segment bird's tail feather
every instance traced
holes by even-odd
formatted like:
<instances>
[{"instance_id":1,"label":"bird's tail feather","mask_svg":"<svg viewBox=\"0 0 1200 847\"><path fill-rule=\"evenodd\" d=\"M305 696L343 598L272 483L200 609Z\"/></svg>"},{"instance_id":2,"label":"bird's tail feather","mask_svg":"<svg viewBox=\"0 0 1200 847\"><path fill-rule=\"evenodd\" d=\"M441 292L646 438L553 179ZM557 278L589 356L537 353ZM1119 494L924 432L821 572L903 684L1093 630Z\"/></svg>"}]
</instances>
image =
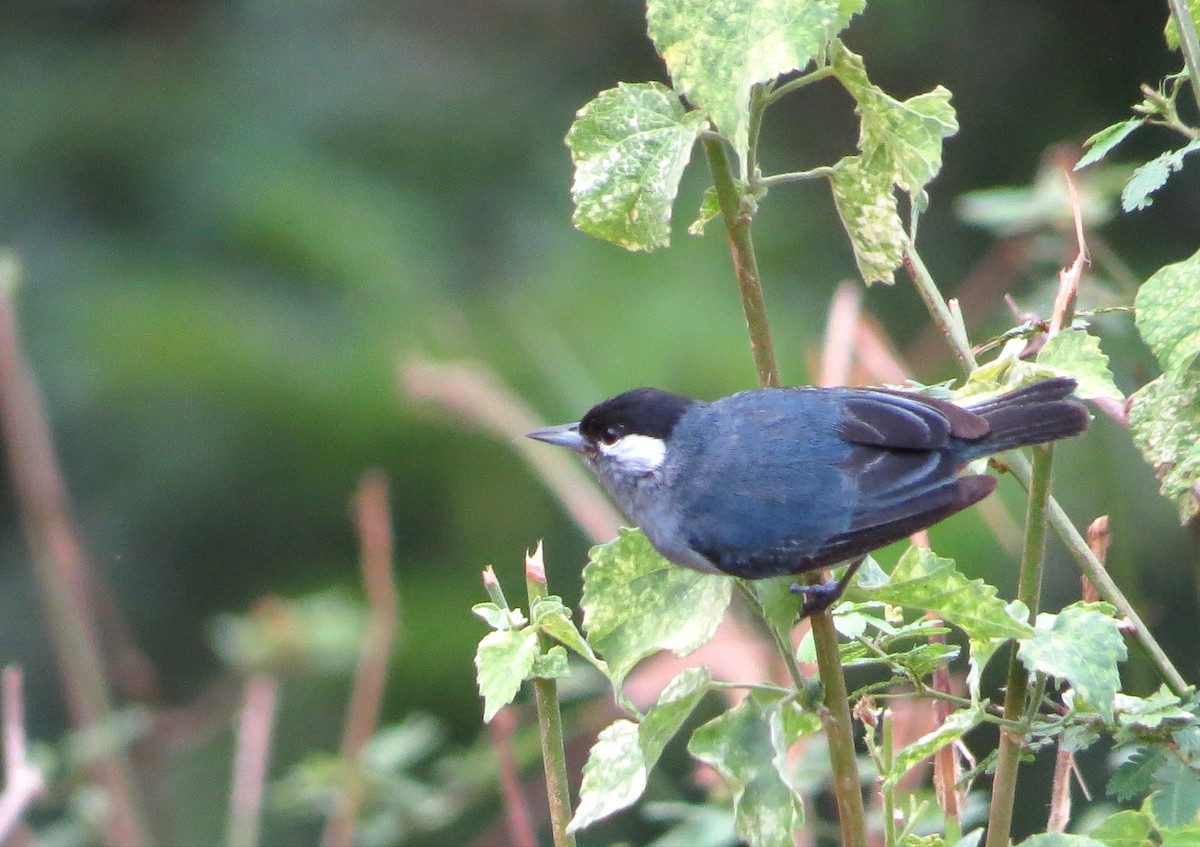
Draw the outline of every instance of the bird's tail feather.
<instances>
[{"instance_id":1,"label":"bird's tail feather","mask_svg":"<svg viewBox=\"0 0 1200 847\"><path fill-rule=\"evenodd\" d=\"M989 431L985 437L970 445L968 460L1015 448L1048 442L1078 434L1085 430L1090 420L1087 410L1080 402L1070 396L1076 387L1076 381L1068 377L1056 377L1020 389L967 409L988 421Z\"/></svg>"}]
</instances>

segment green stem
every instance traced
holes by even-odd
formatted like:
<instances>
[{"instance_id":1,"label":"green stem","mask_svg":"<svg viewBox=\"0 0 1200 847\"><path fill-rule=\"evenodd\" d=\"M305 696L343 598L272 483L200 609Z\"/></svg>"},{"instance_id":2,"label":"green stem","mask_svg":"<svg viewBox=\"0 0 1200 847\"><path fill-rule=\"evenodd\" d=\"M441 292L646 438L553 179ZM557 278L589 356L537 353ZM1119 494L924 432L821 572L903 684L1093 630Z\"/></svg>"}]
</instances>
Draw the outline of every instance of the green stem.
<instances>
[{"instance_id":1,"label":"green stem","mask_svg":"<svg viewBox=\"0 0 1200 847\"><path fill-rule=\"evenodd\" d=\"M1200 110L1200 40L1190 14L1186 0L1168 0L1171 14L1176 23L1179 34L1180 46L1189 74L1193 96Z\"/></svg>"},{"instance_id":2,"label":"green stem","mask_svg":"<svg viewBox=\"0 0 1200 847\"><path fill-rule=\"evenodd\" d=\"M809 73L796 78L775 88L765 96L765 105L771 105L783 97L812 83L833 75L834 71L832 66L826 65Z\"/></svg>"},{"instance_id":3,"label":"green stem","mask_svg":"<svg viewBox=\"0 0 1200 847\"><path fill-rule=\"evenodd\" d=\"M734 179L726 147L720 139L704 138L703 142L725 224L736 277L740 291L760 387L778 387L781 383L772 343L751 234L753 198L743 194ZM862 799L848 693L841 665L836 632L828 609L810 617L826 708L825 722L843 845L863 845L867 844L865 813ZM779 639L782 648L795 664L792 648Z\"/></svg>"},{"instance_id":4,"label":"green stem","mask_svg":"<svg viewBox=\"0 0 1200 847\"><path fill-rule=\"evenodd\" d=\"M744 197L733 176L726 146L717 139L705 138L702 143L708 159L724 221L736 279L740 292L755 366L760 387L778 387L780 381L751 234L752 200Z\"/></svg>"},{"instance_id":5,"label":"green stem","mask_svg":"<svg viewBox=\"0 0 1200 847\"><path fill-rule=\"evenodd\" d=\"M1018 588L1018 598L1029 608L1029 621L1033 623L1039 607L1047 520L1047 502L1049 494L1053 452L1051 447L1035 447L1032 482L1029 492L1025 537ZM1001 732L987 831L986 847L1006 847L1009 843L1018 771L1025 732L1007 729ZM1014 649L1010 660L1003 716L1010 721L1024 721L1029 690L1029 675Z\"/></svg>"},{"instance_id":6,"label":"green stem","mask_svg":"<svg viewBox=\"0 0 1200 847\"><path fill-rule=\"evenodd\" d=\"M884 709L880 717L882 726L881 739L881 778L887 787L882 790L883 820L885 847L896 847L895 806L895 794L894 785L888 784L887 779L894 765L894 719L891 709Z\"/></svg>"},{"instance_id":7,"label":"green stem","mask_svg":"<svg viewBox=\"0 0 1200 847\"><path fill-rule=\"evenodd\" d=\"M1104 599L1114 605L1134 626L1134 637L1158 670L1160 676L1174 693L1182 696L1190 688L1129 602L1091 550L1060 505L1052 497L1048 503L1049 521L1083 571L1093 583ZM909 245L905 257L905 267L933 319L947 338L952 350L968 374L976 365L975 358L968 343L953 328L955 324L946 303L913 246ZM1014 452L1006 457L1009 468L1027 490L1032 482L1032 469L1025 455Z\"/></svg>"},{"instance_id":8,"label":"green stem","mask_svg":"<svg viewBox=\"0 0 1200 847\"><path fill-rule=\"evenodd\" d=\"M575 847L575 837L567 831L572 812L565 753L563 723L559 704L556 679L533 678L533 683L552 831L555 847ZM544 579L537 579L527 573L526 582L530 609L538 598L547 596L548 590ZM555 643L546 634L538 632L539 650L545 655Z\"/></svg>"},{"instance_id":9,"label":"green stem","mask_svg":"<svg viewBox=\"0 0 1200 847\"><path fill-rule=\"evenodd\" d=\"M831 177L836 171L834 167L827 166L819 166L808 170L782 173L764 177L754 178L753 189L765 189L792 182L799 182Z\"/></svg>"}]
</instances>

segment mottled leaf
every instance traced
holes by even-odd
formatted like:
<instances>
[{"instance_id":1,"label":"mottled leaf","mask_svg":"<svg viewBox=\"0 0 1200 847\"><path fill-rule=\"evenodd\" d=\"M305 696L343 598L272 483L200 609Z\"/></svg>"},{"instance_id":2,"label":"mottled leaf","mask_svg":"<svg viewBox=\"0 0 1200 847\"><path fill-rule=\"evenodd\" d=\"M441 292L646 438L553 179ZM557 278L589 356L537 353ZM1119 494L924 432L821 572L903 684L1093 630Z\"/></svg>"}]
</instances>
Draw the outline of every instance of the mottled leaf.
<instances>
[{"instance_id":1,"label":"mottled leaf","mask_svg":"<svg viewBox=\"0 0 1200 847\"><path fill-rule=\"evenodd\" d=\"M1161 493L1175 504L1182 524L1193 520L1200 511L1200 370L1166 374L1154 380L1132 395L1129 412L1129 424L1133 441L1159 479Z\"/></svg>"},{"instance_id":2,"label":"mottled leaf","mask_svg":"<svg viewBox=\"0 0 1200 847\"><path fill-rule=\"evenodd\" d=\"M579 111L566 139L575 167L572 195L575 205L573 221L579 230L632 250L650 250L669 244L671 212L682 172L690 158L692 146L707 121L700 112L686 110L675 94L660 83L622 84L601 93Z\"/></svg>"},{"instance_id":3,"label":"mottled leaf","mask_svg":"<svg viewBox=\"0 0 1200 847\"><path fill-rule=\"evenodd\" d=\"M970 580L957 570L954 560L938 556L933 551L913 545L900 558L886 583L864 592L869 599L935 612L943 619L959 627L972 639L1001 638L1026 638L1034 633L1029 625L1011 617L1005 603L997 597L997 589L980 579Z\"/></svg>"},{"instance_id":4,"label":"mottled leaf","mask_svg":"<svg viewBox=\"0 0 1200 847\"><path fill-rule=\"evenodd\" d=\"M607 675L608 671L607 665L595 653L571 620L571 613L558 596L550 595L536 599L531 609L532 623L538 629L556 640L580 656Z\"/></svg>"},{"instance_id":5,"label":"mottled leaf","mask_svg":"<svg viewBox=\"0 0 1200 847\"><path fill-rule=\"evenodd\" d=\"M640 798L645 787L648 771L638 741L638 725L631 721L622 719L616 721L601 731L590 751L588 760L584 766L578 804L574 815L568 826L568 832L575 832L600 819L630 806Z\"/></svg>"},{"instance_id":6,"label":"mottled leaf","mask_svg":"<svg viewBox=\"0 0 1200 847\"><path fill-rule=\"evenodd\" d=\"M894 282L894 272L902 263L906 235L898 214L892 176L887 170L868 166L860 156L845 157L835 165L831 183L836 208L850 240L860 274L866 284Z\"/></svg>"},{"instance_id":7,"label":"mottled leaf","mask_svg":"<svg viewBox=\"0 0 1200 847\"><path fill-rule=\"evenodd\" d=\"M683 656L708 641L719 624L728 605L733 584L733 578L702 573L671 564L658 553L639 530L623 529L615 541L591 549L589 564L584 568L583 611L588 642L608 663L612 685L619 688L626 674L643 658L661 649Z\"/></svg>"},{"instance_id":8,"label":"mottled leaf","mask_svg":"<svg viewBox=\"0 0 1200 847\"><path fill-rule=\"evenodd\" d=\"M1172 50L1180 48L1180 38L1178 26L1173 13L1168 18L1164 28L1164 37L1167 44ZM1200 29L1200 0L1186 0L1186 6L1194 27Z\"/></svg>"},{"instance_id":9,"label":"mottled leaf","mask_svg":"<svg viewBox=\"0 0 1200 847\"><path fill-rule=\"evenodd\" d=\"M488 633L479 643L475 660L478 688L484 700L484 721L489 722L500 709L512 701L532 669L539 652L536 633L530 627L520 630L499 630Z\"/></svg>"},{"instance_id":10,"label":"mottled leaf","mask_svg":"<svg viewBox=\"0 0 1200 847\"><path fill-rule=\"evenodd\" d=\"M1125 396L1116 386L1109 365L1109 358L1101 351L1099 338L1082 329L1064 329L1048 339L1036 359L1038 364L1052 370L1057 374L1074 378L1078 384L1074 394L1083 399L1107 398L1124 403Z\"/></svg>"},{"instance_id":11,"label":"mottled leaf","mask_svg":"<svg viewBox=\"0 0 1200 847\"><path fill-rule=\"evenodd\" d=\"M616 721L601 733L592 749L584 769L579 804L568 828L569 832L575 832L598 820L630 806L641 797L649 773L656 763L666 745L687 719L708 688L711 678L707 669L700 667L685 670L664 689L656 705L649 710L640 723L623 720Z\"/></svg>"},{"instance_id":12,"label":"mottled leaf","mask_svg":"<svg viewBox=\"0 0 1200 847\"><path fill-rule=\"evenodd\" d=\"M708 114L721 133L729 139L743 164L746 160L751 88L788 72L805 68L831 38L844 28L853 15L861 11L866 0L649 0L647 7L648 32L671 75L675 89Z\"/></svg>"},{"instance_id":13,"label":"mottled leaf","mask_svg":"<svg viewBox=\"0 0 1200 847\"><path fill-rule=\"evenodd\" d=\"M1017 655L1028 670L1040 672L1070 683L1076 694L1096 709L1106 721L1112 722L1114 698L1120 687L1120 678L1117 665L1128 657L1126 647L1118 629L1112 607L1104 603L1079 603L1065 607L1059 614L1038 614L1033 637L1020 642Z\"/></svg>"},{"instance_id":14,"label":"mottled leaf","mask_svg":"<svg viewBox=\"0 0 1200 847\"><path fill-rule=\"evenodd\" d=\"M830 46L830 59L836 75L856 102L856 111L860 118L859 148L864 162L871 170L888 171L894 184L912 196L918 209L925 207L924 188L940 170L942 162L942 139L957 133L958 126L948 90L940 86L904 101L897 100L869 81L862 58L850 51L837 40Z\"/></svg>"},{"instance_id":15,"label":"mottled leaf","mask_svg":"<svg viewBox=\"0 0 1200 847\"><path fill-rule=\"evenodd\" d=\"M724 779L733 798L736 834L754 847L781 847L792 844L793 833L804 824L803 804L791 776L786 754L798 729L812 731L819 727L819 720L808 714L801 720L790 720L783 712L797 709L794 704L773 693L753 691L741 704L696 730L687 746L692 755L715 768Z\"/></svg>"},{"instance_id":16,"label":"mottled leaf","mask_svg":"<svg viewBox=\"0 0 1200 847\"><path fill-rule=\"evenodd\" d=\"M1135 300L1135 321L1139 332L1153 353L1161 368L1166 373L1191 369L1200 355L1200 251L1186 259L1160 268L1139 288Z\"/></svg>"},{"instance_id":17,"label":"mottled leaf","mask_svg":"<svg viewBox=\"0 0 1200 847\"><path fill-rule=\"evenodd\" d=\"M885 776L885 789L894 785L912 768L948 745L958 741L962 736L981 723L984 715L981 707L961 710L951 713L939 727L898 751L894 756L892 771Z\"/></svg>"}]
</instances>

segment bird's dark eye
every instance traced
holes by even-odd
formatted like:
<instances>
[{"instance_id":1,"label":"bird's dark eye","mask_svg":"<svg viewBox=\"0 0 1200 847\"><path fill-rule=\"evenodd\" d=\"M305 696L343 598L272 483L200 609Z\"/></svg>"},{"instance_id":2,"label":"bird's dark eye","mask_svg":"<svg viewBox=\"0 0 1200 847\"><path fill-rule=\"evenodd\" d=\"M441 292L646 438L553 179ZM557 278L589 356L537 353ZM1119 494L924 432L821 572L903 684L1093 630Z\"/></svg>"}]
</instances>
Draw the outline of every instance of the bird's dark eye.
<instances>
[{"instance_id":1,"label":"bird's dark eye","mask_svg":"<svg viewBox=\"0 0 1200 847\"><path fill-rule=\"evenodd\" d=\"M612 445L622 438L625 434L624 428L618 425L612 425L604 429L601 434L601 441L607 445Z\"/></svg>"}]
</instances>

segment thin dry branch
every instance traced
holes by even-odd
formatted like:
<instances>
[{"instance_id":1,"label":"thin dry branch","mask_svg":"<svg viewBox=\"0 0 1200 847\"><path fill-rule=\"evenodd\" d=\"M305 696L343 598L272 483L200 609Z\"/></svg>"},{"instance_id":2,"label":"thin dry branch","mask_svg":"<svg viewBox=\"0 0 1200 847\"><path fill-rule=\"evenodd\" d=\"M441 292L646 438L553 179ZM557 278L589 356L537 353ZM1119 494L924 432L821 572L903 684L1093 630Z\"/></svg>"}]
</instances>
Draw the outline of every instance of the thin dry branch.
<instances>
[{"instance_id":1,"label":"thin dry branch","mask_svg":"<svg viewBox=\"0 0 1200 847\"><path fill-rule=\"evenodd\" d=\"M523 437L527 433L544 425L533 411L501 381L495 373L480 363L441 364L412 355L398 367L400 390L413 399L437 404L457 418L509 443L534 470L565 508L578 527L596 544L612 540L623 522L617 512L611 507L595 482L565 452L542 449Z\"/></svg>"},{"instance_id":2,"label":"thin dry branch","mask_svg":"<svg viewBox=\"0 0 1200 847\"><path fill-rule=\"evenodd\" d=\"M322 840L323 847L350 847L365 788L361 765L362 754L378 723L398 616L398 606L393 573L393 541L386 479L377 471L368 471L362 476L355 502L355 521L359 537L361 567L370 613L347 715L341 750L341 755L348 777L329 817Z\"/></svg>"},{"instance_id":3,"label":"thin dry branch","mask_svg":"<svg viewBox=\"0 0 1200 847\"><path fill-rule=\"evenodd\" d=\"M96 620L88 590L94 586L73 521L69 516L68 499L56 457L43 400L32 371L21 350L13 296L17 278L16 260L10 255L0 254L0 421L13 484L65 696L75 727L83 729L104 724L113 712ZM127 847L146 843L145 830L127 757L118 751L92 765L90 772L107 793L110 815L106 822L105 843Z\"/></svg>"},{"instance_id":4,"label":"thin dry branch","mask_svg":"<svg viewBox=\"0 0 1200 847\"><path fill-rule=\"evenodd\" d=\"M261 813L278 697L278 680L270 674L260 673L248 678L245 683L242 707L237 734L226 843L231 847L255 847L259 842Z\"/></svg>"},{"instance_id":5,"label":"thin dry branch","mask_svg":"<svg viewBox=\"0 0 1200 847\"><path fill-rule=\"evenodd\" d=\"M492 746L497 758L509 839L513 847L538 847L529 808L521 785L519 771L513 750L512 737L517 725L513 708L508 706L499 710L488 725Z\"/></svg>"},{"instance_id":6,"label":"thin dry branch","mask_svg":"<svg viewBox=\"0 0 1200 847\"><path fill-rule=\"evenodd\" d=\"M5 782L3 792L0 796L0 843L7 843L10 836L21 822L22 816L29 804L43 793L45 784L41 770L27 760L27 748L24 724L23 683L21 670L13 665L3 668L1 683L2 695Z\"/></svg>"}]
</instances>

